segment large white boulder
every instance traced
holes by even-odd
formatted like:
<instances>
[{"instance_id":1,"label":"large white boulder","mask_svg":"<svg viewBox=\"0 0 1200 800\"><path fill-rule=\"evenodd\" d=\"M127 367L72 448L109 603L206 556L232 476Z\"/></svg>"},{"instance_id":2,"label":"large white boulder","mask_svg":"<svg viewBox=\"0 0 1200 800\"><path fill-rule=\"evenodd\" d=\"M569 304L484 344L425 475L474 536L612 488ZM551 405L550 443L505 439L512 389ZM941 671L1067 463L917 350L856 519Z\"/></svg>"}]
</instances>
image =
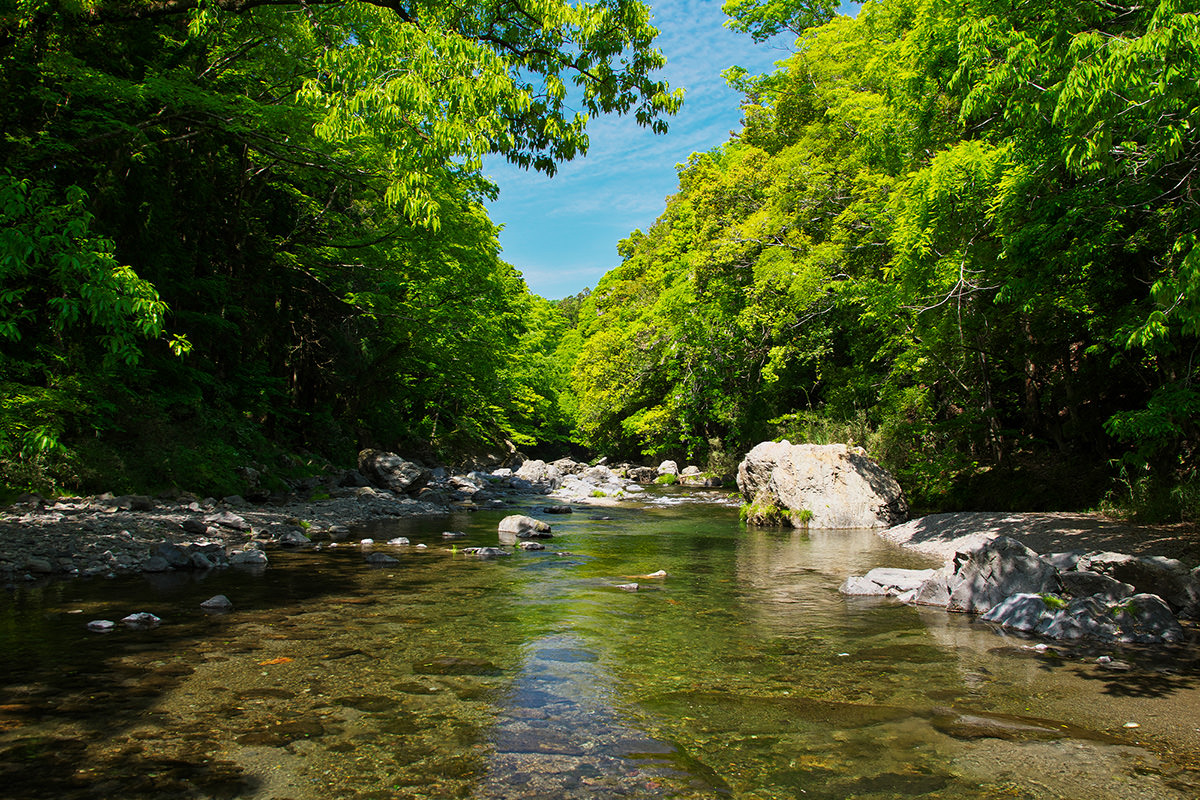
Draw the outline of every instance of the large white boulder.
<instances>
[{"instance_id":1,"label":"large white boulder","mask_svg":"<svg viewBox=\"0 0 1200 800\"><path fill-rule=\"evenodd\" d=\"M786 440L779 442L764 442L753 448L739 465L737 483L747 502L747 520L757 524L781 522L797 527L837 529L862 528L886 528L904 521L909 511L901 489L894 478L860 448L843 445L792 444Z\"/></svg>"}]
</instances>

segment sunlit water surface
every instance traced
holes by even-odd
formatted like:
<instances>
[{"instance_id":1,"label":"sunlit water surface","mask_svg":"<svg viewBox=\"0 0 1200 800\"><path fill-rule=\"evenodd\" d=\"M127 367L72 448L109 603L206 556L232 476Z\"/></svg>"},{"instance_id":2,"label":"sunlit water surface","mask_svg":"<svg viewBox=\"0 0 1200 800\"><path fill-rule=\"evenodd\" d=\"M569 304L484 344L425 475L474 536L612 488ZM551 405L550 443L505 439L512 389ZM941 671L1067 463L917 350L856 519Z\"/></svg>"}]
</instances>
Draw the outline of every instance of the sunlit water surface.
<instances>
[{"instance_id":1,"label":"sunlit water surface","mask_svg":"<svg viewBox=\"0 0 1200 800\"><path fill-rule=\"evenodd\" d=\"M370 568L358 547L273 553L269 570L52 583L0 596L0 796L12 798L826 798L1196 798L1200 793L1196 754L1196 658L1191 649L1158 655L1112 652L1121 672L1095 664L1096 653L1041 651L960 616L838 594L843 578L882 565L920 567L929 564L870 533L746 530L720 496L670 493L650 504L545 517L555 528L546 550L486 560L453 551L442 530L467 532L454 546L496 545L500 512L394 522L360 533L381 542L401 534L429 549L377 547L401 559L395 567ZM156 630L89 634L88 619L118 619L133 611L151 611L165 620ZM198 604L219 592L234 600L233 613L209 617ZM666 579L641 577L662 569Z\"/></svg>"}]
</instances>

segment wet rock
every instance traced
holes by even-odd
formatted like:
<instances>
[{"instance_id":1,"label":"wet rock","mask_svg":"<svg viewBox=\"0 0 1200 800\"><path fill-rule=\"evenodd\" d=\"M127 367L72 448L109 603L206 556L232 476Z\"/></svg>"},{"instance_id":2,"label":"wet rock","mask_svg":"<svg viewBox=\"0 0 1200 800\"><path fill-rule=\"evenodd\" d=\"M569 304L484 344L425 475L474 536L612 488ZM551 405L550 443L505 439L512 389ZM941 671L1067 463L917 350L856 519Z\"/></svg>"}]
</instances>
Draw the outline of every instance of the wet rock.
<instances>
[{"instance_id":1,"label":"wet rock","mask_svg":"<svg viewBox=\"0 0 1200 800\"><path fill-rule=\"evenodd\" d=\"M406 537L395 537L388 540L387 544L393 546L406 546L410 544L410 540Z\"/></svg>"},{"instance_id":2,"label":"wet rock","mask_svg":"<svg viewBox=\"0 0 1200 800\"><path fill-rule=\"evenodd\" d=\"M876 568L871 570L864 576L859 577L853 576L847 579L840 588L841 593L848 595L900 597L907 601L912 599L923 584L935 575L936 571L932 569L916 570L888 568Z\"/></svg>"},{"instance_id":3,"label":"wet rock","mask_svg":"<svg viewBox=\"0 0 1200 800\"><path fill-rule=\"evenodd\" d=\"M385 553L379 552L373 552L365 557L365 562L373 566L391 566L401 563L398 559Z\"/></svg>"},{"instance_id":4,"label":"wet rock","mask_svg":"<svg viewBox=\"0 0 1200 800\"><path fill-rule=\"evenodd\" d=\"M555 505L553 506L546 506L542 508L543 513L555 515L564 515L573 513L573 509L568 505Z\"/></svg>"},{"instance_id":5,"label":"wet rock","mask_svg":"<svg viewBox=\"0 0 1200 800\"><path fill-rule=\"evenodd\" d=\"M534 541L521 541L519 544L520 549L524 551L535 551L544 550L547 548L542 543Z\"/></svg>"},{"instance_id":6,"label":"wet rock","mask_svg":"<svg viewBox=\"0 0 1200 800\"><path fill-rule=\"evenodd\" d=\"M30 556L25 561L24 569L33 574L49 574L55 572L55 566L51 563L49 559L37 556Z\"/></svg>"},{"instance_id":7,"label":"wet rock","mask_svg":"<svg viewBox=\"0 0 1200 800\"><path fill-rule=\"evenodd\" d=\"M525 515L511 515L506 517L499 523L498 529L501 544L515 544L518 539L541 538L551 538L551 526L544 522Z\"/></svg>"},{"instance_id":8,"label":"wet rock","mask_svg":"<svg viewBox=\"0 0 1200 800\"><path fill-rule=\"evenodd\" d=\"M170 567L177 568L186 568L190 566L190 556L183 548L171 542L161 542L154 545L151 550L152 555L163 559ZM148 571L162 571L160 570L145 570Z\"/></svg>"},{"instance_id":9,"label":"wet rock","mask_svg":"<svg viewBox=\"0 0 1200 800\"><path fill-rule=\"evenodd\" d=\"M121 621L126 627L137 629L147 629L155 627L159 625L162 620L157 616L148 612L135 612L124 617Z\"/></svg>"},{"instance_id":10,"label":"wet rock","mask_svg":"<svg viewBox=\"0 0 1200 800\"><path fill-rule=\"evenodd\" d=\"M89 631L104 633L110 632L115 629L115 622L108 620L91 620L86 626Z\"/></svg>"},{"instance_id":11,"label":"wet rock","mask_svg":"<svg viewBox=\"0 0 1200 800\"><path fill-rule=\"evenodd\" d=\"M170 571L172 568L170 563L164 558L160 556L153 556L143 562L141 566L141 571L149 573L160 573Z\"/></svg>"},{"instance_id":12,"label":"wet rock","mask_svg":"<svg viewBox=\"0 0 1200 800\"><path fill-rule=\"evenodd\" d=\"M466 554L473 555L486 558L510 556L511 552L502 548L492 547L468 547L460 551Z\"/></svg>"},{"instance_id":13,"label":"wet rock","mask_svg":"<svg viewBox=\"0 0 1200 800\"><path fill-rule=\"evenodd\" d=\"M200 604L200 608L211 611L228 611L233 609L233 604L227 596L220 594L212 597Z\"/></svg>"},{"instance_id":14,"label":"wet rock","mask_svg":"<svg viewBox=\"0 0 1200 800\"><path fill-rule=\"evenodd\" d=\"M437 675L496 675L502 671L492 662L480 658L449 656L444 656L412 664L414 674Z\"/></svg>"},{"instance_id":15,"label":"wet rock","mask_svg":"<svg viewBox=\"0 0 1200 800\"><path fill-rule=\"evenodd\" d=\"M186 532L195 535L206 535L209 527L204 521L193 518L187 518L182 523L182 529Z\"/></svg>"},{"instance_id":16,"label":"wet rock","mask_svg":"<svg viewBox=\"0 0 1200 800\"><path fill-rule=\"evenodd\" d=\"M995 738L1013 741L1049 740L1062 739L1067 734L1049 724L1044 724L1012 717L960 713L950 710L944 710L934 716L932 720L933 727L950 736L961 739Z\"/></svg>"},{"instance_id":17,"label":"wet rock","mask_svg":"<svg viewBox=\"0 0 1200 800\"><path fill-rule=\"evenodd\" d=\"M269 560L266 553L259 550L246 550L242 551L236 551L230 555L230 564L236 566L263 566L267 565Z\"/></svg>"},{"instance_id":18,"label":"wet rock","mask_svg":"<svg viewBox=\"0 0 1200 800\"><path fill-rule=\"evenodd\" d=\"M640 587L638 583L628 583L624 584L617 584L614 588L625 591L634 592L638 591Z\"/></svg>"},{"instance_id":19,"label":"wet rock","mask_svg":"<svg viewBox=\"0 0 1200 800\"><path fill-rule=\"evenodd\" d=\"M214 569L217 565L205 552L199 551L190 553L190 564L191 568L199 570L209 570Z\"/></svg>"},{"instance_id":20,"label":"wet rock","mask_svg":"<svg viewBox=\"0 0 1200 800\"><path fill-rule=\"evenodd\" d=\"M298 547L310 545L313 541L299 530L288 530L278 537L278 543L283 546L288 547Z\"/></svg>"},{"instance_id":21,"label":"wet rock","mask_svg":"<svg viewBox=\"0 0 1200 800\"><path fill-rule=\"evenodd\" d=\"M443 531L441 535L444 540L455 540L467 538L467 533L456 531Z\"/></svg>"}]
</instances>

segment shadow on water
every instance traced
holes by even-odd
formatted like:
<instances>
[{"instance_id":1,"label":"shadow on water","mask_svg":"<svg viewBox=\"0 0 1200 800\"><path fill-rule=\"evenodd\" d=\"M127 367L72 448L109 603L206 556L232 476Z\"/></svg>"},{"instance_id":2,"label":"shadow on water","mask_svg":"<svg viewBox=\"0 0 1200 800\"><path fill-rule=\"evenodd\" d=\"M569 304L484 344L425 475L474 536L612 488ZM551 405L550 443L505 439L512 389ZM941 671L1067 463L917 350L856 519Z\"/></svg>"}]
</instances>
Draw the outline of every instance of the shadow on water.
<instances>
[{"instance_id":1,"label":"shadow on water","mask_svg":"<svg viewBox=\"0 0 1200 800\"><path fill-rule=\"evenodd\" d=\"M252 670L261 669L261 683L269 684L266 669L284 669L291 656L271 658L276 652L313 651L317 673L379 658L381 643L368 636L347 647L321 641L331 639L326 621L309 619L313 609L324 609L324 617L364 619L380 614L381 581L389 592L429 599L438 577L422 569L384 580L379 571L364 566L361 553L349 547L344 553L272 553L272 568L256 575L233 569L218 572L157 574L102 581L56 582L24 589L0 600L0 780L5 798L147 797L252 797L264 789L261 773L222 756L232 740L249 748L284 748L340 732L340 723L314 703L299 711L301 693L320 686L319 677L301 688L258 687ZM195 681L200 671L234 665L244 677L233 686L206 686L207 696L197 697L194 712L185 720L167 700ZM118 629L106 635L86 631L87 621L100 618L117 620L134 611L150 611L164 620L151 630ZM198 605L215 594L226 594L236 603L233 613L209 616ZM393 711L397 705L394 692L375 708L361 697L340 698L355 711ZM406 620L423 628L434 615L431 598L427 610L415 610ZM483 597L491 587L476 585L463 590ZM266 718L248 711L265 704L272 708ZM476 742L483 734L476 728L459 737ZM388 621L404 626L404 616Z\"/></svg>"},{"instance_id":2,"label":"shadow on water","mask_svg":"<svg viewBox=\"0 0 1200 800\"><path fill-rule=\"evenodd\" d=\"M259 576L231 573L47 585L0 599L0 795L16 798L437 798L596 800L600 798L934 798L1051 797L1177 798L1148 767L1131 793L1116 741L1066 713L1030 706L1028 687L1047 676L1072 680L1052 685L1085 698L1107 677L1073 659L1021 647L1007 647L982 626L886 601L843 598L836 589L845 577L881 564L926 565L868 533L739 530L732 508L672 506L583 511L551 518L555 534L545 550L486 560L451 551L440 531L465 531L456 546L495 545L500 512L450 519L401 520L368 533L378 541L401 535L430 547L392 549L400 563L377 570L366 566L359 548L272 554L272 567ZM1200 667L1181 656L1169 666L1121 654L1129 665L1104 692L1154 698L1192 691ZM85 622L145 610L165 619L156 630L87 634ZM198 603L219 592L232 598L237 609L224 617L203 616ZM1067 762L1075 772L1047 780Z\"/></svg>"}]
</instances>

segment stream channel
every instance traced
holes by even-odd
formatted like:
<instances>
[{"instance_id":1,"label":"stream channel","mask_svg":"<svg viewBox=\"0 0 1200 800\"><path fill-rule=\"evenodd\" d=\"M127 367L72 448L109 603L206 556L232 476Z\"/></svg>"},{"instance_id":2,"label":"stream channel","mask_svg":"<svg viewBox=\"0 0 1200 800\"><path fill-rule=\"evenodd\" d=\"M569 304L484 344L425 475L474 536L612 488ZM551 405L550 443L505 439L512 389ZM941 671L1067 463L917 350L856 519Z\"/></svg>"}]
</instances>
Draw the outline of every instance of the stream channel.
<instances>
[{"instance_id":1,"label":"stream channel","mask_svg":"<svg viewBox=\"0 0 1200 800\"><path fill-rule=\"evenodd\" d=\"M544 516L532 498L524 508L555 526L546 550L484 560L455 551L469 545L496 546L501 511L399 520L355 532L381 542L400 535L429 548L374 546L398 557L396 566L369 567L359 546L272 552L269 569L51 582L0 595L0 797L11 798L570 798L1106 798L1199 798L1197 650L1060 652L942 611L838 594L841 581L876 566L925 567L930 563L865 531L747 530L722 494L663 490L636 504ZM89 633L87 620L119 618L148 610L164 620L156 629ZM198 604L220 592L236 604L229 614L205 615ZM466 539L443 541L446 530L466 532Z\"/></svg>"}]
</instances>

